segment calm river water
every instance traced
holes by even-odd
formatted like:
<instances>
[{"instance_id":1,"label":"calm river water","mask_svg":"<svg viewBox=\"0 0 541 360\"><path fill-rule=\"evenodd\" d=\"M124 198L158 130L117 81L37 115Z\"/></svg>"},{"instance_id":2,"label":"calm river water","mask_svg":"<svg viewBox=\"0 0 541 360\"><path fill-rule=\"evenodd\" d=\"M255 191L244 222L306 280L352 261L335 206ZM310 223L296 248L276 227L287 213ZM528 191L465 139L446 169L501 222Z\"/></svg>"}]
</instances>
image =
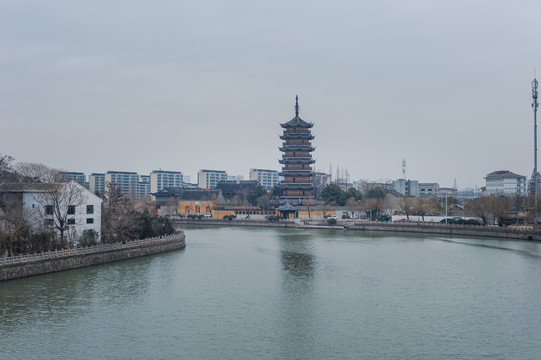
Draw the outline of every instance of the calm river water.
<instances>
[{"instance_id":1,"label":"calm river water","mask_svg":"<svg viewBox=\"0 0 541 360\"><path fill-rule=\"evenodd\" d=\"M187 246L185 250L90 268L0 283L0 358L6 359L432 359L541 359L541 244L537 243L432 236L303 230L224 227L224 228L186 228Z\"/></svg>"}]
</instances>

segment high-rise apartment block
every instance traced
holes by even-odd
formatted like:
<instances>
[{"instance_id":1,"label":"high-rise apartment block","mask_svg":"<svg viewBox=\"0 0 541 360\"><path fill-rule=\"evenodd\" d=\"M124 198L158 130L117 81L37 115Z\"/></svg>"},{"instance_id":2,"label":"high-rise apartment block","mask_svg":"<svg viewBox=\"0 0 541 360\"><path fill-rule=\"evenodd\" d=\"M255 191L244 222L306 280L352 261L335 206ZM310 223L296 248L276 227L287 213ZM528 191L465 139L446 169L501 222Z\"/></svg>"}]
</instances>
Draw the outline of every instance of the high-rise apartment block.
<instances>
[{"instance_id":1,"label":"high-rise apartment block","mask_svg":"<svg viewBox=\"0 0 541 360\"><path fill-rule=\"evenodd\" d=\"M60 172L61 178L63 182L68 182L73 180L83 185L87 184L86 180L86 176L84 173L80 172Z\"/></svg>"},{"instance_id":2,"label":"high-rise apartment block","mask_svg":"<svg viewBox=\"0 0 541 360\"><path fill-rule=\"evenodd\" d=\"M157 193L165 188L174 187L182 187L183 180L183 176L181 172L174 171L154 170L150 175L150 182L151 186L150 189L151 193Z\"/></svg>"},{"instance_id":3,"label":"high-rise apartment block","mask_svg":"<svg viewBox=\"0 0 541 360\"><path fill-rule=\"evenodd\" d=\"M120 190L123 195L133 198L137 198L137 190L139 179L139 175L135 172L109 171L105 175L105 184L112 183L116 184Z\"/></svg>"},{"instance_id":4,"label":"high-rise apartment block","mask_svg":"<svg viewBox=\"0 0 541 360\"><path fill-rule=\"evenodd\" d=\"M226 181L228 177L226 171L216 170L200 170L198 173L198 187L202 189L214 189L218 183L218 182L222 181Z\"/></svg>"},{"instance_id":5,"label":"high-rise apartment block","mask_svg":"<svg viewBox=\"0 0 541 360\"><path fill-rule=\"evenodd\" d=\"M280 180L277 170L255 169L250 169L249 179L258 181L260 185L268 189L272 188L278 184Z\"/></svg>"},{"instance_id":6,"label":"high-rise apartment block","mask_svg":"<svg viewBox=\"0 0 541 360\"><path fill-rule=\"evenodd\" d=\"M89 189L92 193L97 194L98 194L102 197L104 196L105 192L105 174L103 173L92 173L89 177Z\"/></svg>"}]
</instances>

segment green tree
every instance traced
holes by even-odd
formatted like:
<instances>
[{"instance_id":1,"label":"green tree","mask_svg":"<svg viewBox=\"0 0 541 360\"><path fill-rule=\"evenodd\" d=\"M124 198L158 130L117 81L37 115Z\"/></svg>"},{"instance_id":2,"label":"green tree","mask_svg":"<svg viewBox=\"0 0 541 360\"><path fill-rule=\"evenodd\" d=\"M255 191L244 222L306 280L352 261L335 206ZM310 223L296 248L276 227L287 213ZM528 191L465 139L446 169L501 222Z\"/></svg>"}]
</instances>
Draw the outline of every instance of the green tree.
<instances>
[{"instance_id":1,"label":"green tree","mask_svg":"<svg viewBox=\"0 0 541 360\"><path fill-rule=\"evenodd\" d=\"M385 192L382 187L376 187L369 190L366 196L369 199L383 199L385 195Z\"/></svg>"},{"instance_id":2,"label":"green tree","mask_svg":"<svg viewBox=\"0 0 541 360\"><path fill-rule=\"evenodd\" d=\"M249 191L247 195L247 199L249 203L255 206L258 205L258 199L267 194L267 190L262 186L259 183L258 185L254 187Z\"/></svg>"},{"instance_id":3,"label":"green tree","mask_svg":"<svg viewBox=\"0 0 541 360\"><path fill-rule=\"evenodd\" d=\"M344 193L338 185L334 184L327 184L323 189L321 194L321 198L327 203L331 204L335 204L343 206L344 205L346 200L344 194Z\"/></svg>"}]
</instances>

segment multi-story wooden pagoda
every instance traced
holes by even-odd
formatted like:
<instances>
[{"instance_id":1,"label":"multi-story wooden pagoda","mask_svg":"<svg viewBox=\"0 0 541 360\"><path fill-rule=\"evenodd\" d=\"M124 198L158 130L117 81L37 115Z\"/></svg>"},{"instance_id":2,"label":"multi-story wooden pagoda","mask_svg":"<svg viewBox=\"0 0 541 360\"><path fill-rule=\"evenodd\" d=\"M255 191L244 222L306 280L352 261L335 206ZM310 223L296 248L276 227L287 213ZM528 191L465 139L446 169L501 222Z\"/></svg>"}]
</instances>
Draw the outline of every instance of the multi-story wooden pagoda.
<instances>
[{"instance_id":1,"label":"multi-story wooden pagoda","mask_svg":"<svg viewBox=\"0 0 541 360\"><path fill-rule=\"evenodd\" d=\"M310 133L314 123L309 123L303 120L299 117L299 113L298 96L296 96L295 117L286 123L280 124L283 129L283 134L279 137L284 141L283 144L279 149L283 154L279 163L283 165L282 170L279 174L283 179L279 186L282 191L281 198L298 204L302 203L302 199L308 199L312 198L313 185L311 164L316 163L312 158L311 152L315 149L311 144L311 140L315 137Z\"/></svg>"}]
</instances>

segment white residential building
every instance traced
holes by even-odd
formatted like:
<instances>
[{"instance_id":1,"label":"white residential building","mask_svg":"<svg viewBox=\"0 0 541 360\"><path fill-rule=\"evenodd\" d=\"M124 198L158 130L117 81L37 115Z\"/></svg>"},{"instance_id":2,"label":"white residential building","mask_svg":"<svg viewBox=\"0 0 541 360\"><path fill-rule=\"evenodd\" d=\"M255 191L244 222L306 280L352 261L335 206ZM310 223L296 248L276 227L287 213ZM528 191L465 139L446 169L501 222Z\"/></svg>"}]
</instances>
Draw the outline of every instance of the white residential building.
<instances>
[{"instance_id":1,"label":"white residential building","mask_svg":"<svg viewBox=\"0 0 541 360\"><path fill-rule=\"evenodd\" d=\"M150 175L150 182L151 186L150 191L152 193L157 193L165 188L174 187L182 187L183 181L183 176L181 172L176 171L154 170Z\"/></svg>"},{"instance_id":2,"label":"white residential building","mask_svg":"<svg viewBox=\"0 0 541 360\"><path fill-rule=\"evenodd\" d=\"M105 187L109 183L113 183L118 186L122 194L128 197L133 198L137 198L137 188L139 180L139 175L135 172L109 171L105 175Z\"/></svg>"},{"instance_id":3,"label":"white residential building","mask_svg":"<svg viewBox=\"0 0 541 360\"><path fill-rule=\"evenodd\" d=\"M274 170L258 169L250 169L249 180L253 180L258 181L260 185L268 189L272 188L280 182L278 171Z\"/></svg>"},{"instance_id":4,"label":"white residential building","mask_svg":"<svg viewBox=\"0 0 541 360\"><path fill-rule=\"evenodd\" d=\"M101 209L102 199L76 181L71 181L66 183L56 184L37 183L15 184L6 184L0 185L0 199L1 207L7 209L6 211L21 211L35 230L44 225L49 226L58 231L54 226L59 220L59 215L66 216L68 228L65 233L67 241L76 241L85 230L93 230L101 237ZM54 207L52 199L56 190L64 195L55 197L59 200L57 207Z\"/></svg>"},{"instance_id":5,"label":"white residential building","mask_svg":"<svg viewBox=\"0 0 541 360\"><path fill-rule=\"evenodd\" d=\"M218 183L218 182L222 181L226 181L228 177L226 172L221 170L200 170L198 173L198 187L201 189L214 189Z\"/></svg>"},{"instance_id":6,"label":"white residential building","mask_svg":"<svg viewBox=\"0 0 541 360\"><path fill-rule=\"evenodd\" d=\"M496 195L515 195L513 194L525 195L527 188L526 181L526 177L521 175L516 174L507 170L503 170L490 173L485 177L486 183L486 193Z\"/></svg>"}]
</instances>

